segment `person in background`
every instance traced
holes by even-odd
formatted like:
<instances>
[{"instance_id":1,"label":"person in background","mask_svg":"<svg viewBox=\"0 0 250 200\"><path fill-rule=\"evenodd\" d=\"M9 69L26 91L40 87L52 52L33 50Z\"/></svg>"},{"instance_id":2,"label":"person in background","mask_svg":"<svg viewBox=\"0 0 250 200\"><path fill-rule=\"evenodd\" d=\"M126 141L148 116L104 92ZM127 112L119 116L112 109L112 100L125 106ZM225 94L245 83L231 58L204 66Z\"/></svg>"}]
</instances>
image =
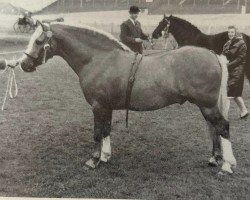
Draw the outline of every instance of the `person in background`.
<instances>
[{"instance_id":1,"label":"person in background","mask_svg":"<svg viewBox=\"0 0 250 200\"><path fill-rule=\"evenodd\" d=\"M24 18L23 16L24 21L32 26L33 25L35 25L35 22L32 17L32 13L28 11L27 10L24 14Z\"/></svg>"},{"instance_id":2,"label":"person in background","mask_svg":"<svg viewBox=\"0 0 250 200\"><path fill-rule=\"evenodd\" d=\"M129 47L132 51L142 54L143 52L143 45L142 47L143 40L149 40L149 36L143 33L140 22L138 21L137 20L140 10L137 6L131 6L129 11L130 17L129 19L121 24L121 29L120 38L123 43Z\"/></svg>"},{"instance_id":3,"label":"person in background","mask_svg":"<svg viewBox=\"0 0 250 200\"><path fill-rule=\"evenodd\" d=\"M228 33L229 41L224 45L222 54L226 56L229 62L228 65L228 71L229 75L228 82L228 97L234 99L240 110L240 118L242 119L246 118L249 114L242 97L242 94L244 82L244 67L246 60L247 47L245 43L241 34L237 32L237 30L235 26L229 26L228 29Z\"/></svg>"}]
</instances>

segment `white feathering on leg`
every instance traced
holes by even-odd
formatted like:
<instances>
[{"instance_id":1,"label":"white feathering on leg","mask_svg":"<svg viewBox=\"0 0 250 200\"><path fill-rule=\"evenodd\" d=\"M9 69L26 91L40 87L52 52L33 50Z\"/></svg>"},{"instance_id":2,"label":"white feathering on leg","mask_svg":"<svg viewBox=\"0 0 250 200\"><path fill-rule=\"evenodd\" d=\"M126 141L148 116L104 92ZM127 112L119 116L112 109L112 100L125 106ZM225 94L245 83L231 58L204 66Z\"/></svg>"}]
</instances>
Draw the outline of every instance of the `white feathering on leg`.
<instances>
[{"instance_id":1,"label":"white feathering on leg","mask_svg":"<svg viewBox=\"0 0 250 200\"><path fill-rule=\"evenodd\" d=\"M108 137L102 139L102 143L101 154L101 158L100 156L101 161L106 162L111 158L111 145L110 136L106 136Z\"/></svg>"},{"instance_id":2,"label":"white feathering on leg","mask_svg":"<svg viewBox=\"0 0 250 200\"><path fill-rule=\"evenodd\" d=\"M221 138L221 144L222 148L223 156L224 161L229 163L231 165L236 166L236 160L233 154L231 142L229 140L222 137Z\"/></svg>"}]
</instances>

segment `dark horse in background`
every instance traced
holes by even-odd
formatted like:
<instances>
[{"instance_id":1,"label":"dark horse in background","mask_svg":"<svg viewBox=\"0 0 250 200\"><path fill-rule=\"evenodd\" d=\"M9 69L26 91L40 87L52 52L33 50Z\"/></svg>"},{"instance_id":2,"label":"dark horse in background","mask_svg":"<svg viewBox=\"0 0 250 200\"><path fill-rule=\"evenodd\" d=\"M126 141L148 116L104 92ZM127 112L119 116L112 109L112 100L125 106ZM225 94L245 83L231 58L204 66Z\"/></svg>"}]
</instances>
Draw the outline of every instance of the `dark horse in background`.
<instances>
[{"instance_id":1,"label":"dark horse in background","mask_svg":"<svg viewBox=\"0 0 250 200\"><path fill-rule=\"evenodd\" d=\"M222 52L224 44L229 40L227 31L212 35L208 35L203 33L195 26L189 22L183 19L171 15L168 17L164 15L163 19L159 24L154 31L152 35L152 37L156 39L162 36L162 31L166 31L166 33L170 33L173 35L179 46L184 46L188 45L202 47L212 50L217 54L220 55ZM243 33L242 35L245 42L247 46L248 51L247 52L247 58L246 63L244 67L245 74L249 81L250 81L250 36L247 35Z\"/></svg>"},{"instance_id":2,"label":"dark horse in background","mask_svg":"<svg viewBox=\"0 0 250 200\"><path fill-rule=\"evenodd\" d=\"M228 108L228 100L226 91L227 79L227 73L226 60L224 56L217 56L206 49L191 46L164 53L164 55L158 55L143 57L139 55L141 60L140 65L137 71L131 95L131 100L129 106L126 106L126 94L131 65L135 60L135 54L127 47L121 43L110 34L88 26L61 23L56 23L49 25L41 24L34 33L30 40L29 44L24 56L20 60L22 69L27 72L31 72L36 70L36 68L54 56L59 56L63 58L77 75L84 95L92 109L94 117L94 132L97 149L94 153L92 158L86 162L86 166L92 168L96 168L101 161L106 162L111 158L111 149L110 136L112 120L112 111L117 110L129 109L136 111L149 111L156 110L177 103L181 104L188 101L198 106L210 128L210 132L213 144L213 150L210 162L216 165L222 151L223 164L221 170L228 173L233 173L231 167L236 166L236 161L232 151L232 148L229 136L229 123L227 118Z\"/></svg>"}]
</instances>

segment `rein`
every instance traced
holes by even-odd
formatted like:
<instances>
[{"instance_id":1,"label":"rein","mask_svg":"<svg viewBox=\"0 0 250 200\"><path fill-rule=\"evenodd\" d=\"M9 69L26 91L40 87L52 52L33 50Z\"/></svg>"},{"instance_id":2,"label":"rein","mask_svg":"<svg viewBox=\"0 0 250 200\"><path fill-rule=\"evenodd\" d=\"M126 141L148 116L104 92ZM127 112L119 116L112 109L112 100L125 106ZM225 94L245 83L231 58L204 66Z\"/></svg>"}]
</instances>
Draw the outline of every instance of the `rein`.
<instances>
[{"instance_id":1,"label":"rein","mask_svg":"<svg viewBox=\"0 0 250 200\"><path fill-rule=\"evenodd\" d=\"M2 112L4 110L8 94L9 94L10 99L11 98L15 98L18 94L18 87L16 81L14 69L9 68L11 67L6 67L6 68L1 74L5 73L8 69L10 69L9 72L7 84L6 90L3 101L1 108ZM13 83L15 88L15 92L13 95L12 89L13 87Z\"/></svg>"},{"instance_id":2,"label":"rein","mask_svg":"<svg viewBox=\"0 0 250 200\"><path fill-rule=\"evenodd\" d=\"M14 69L11 68L7 66L6 67L0 74L1 75L5 73L9 68L9 73L8 78L7 85L3 101L1 108L2 112L4 110L8 94L11 99L16 97L18 94L18 88L15 75ZM18 50L20 51L4 52L0 52L0 55L13 54L19 53L23 53L23 51ZM12 90L13 86L13 83L15 88L15 93L13 94ZM14 56L13 58L15 58Z\"/></svg>"}]
</instances>

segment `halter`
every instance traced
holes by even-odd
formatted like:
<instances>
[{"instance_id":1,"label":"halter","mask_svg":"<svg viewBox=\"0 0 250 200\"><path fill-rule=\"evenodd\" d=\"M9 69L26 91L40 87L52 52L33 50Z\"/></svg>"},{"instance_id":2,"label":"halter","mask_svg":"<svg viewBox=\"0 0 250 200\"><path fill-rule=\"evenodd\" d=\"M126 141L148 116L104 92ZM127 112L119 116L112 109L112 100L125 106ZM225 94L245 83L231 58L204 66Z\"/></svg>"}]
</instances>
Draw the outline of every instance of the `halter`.
<instances>
[{"instance_id":1,"label":"halter","mask_svg":"<svg viewBox=\"0 0 250 200\"><path fill-rule=\"evenodd\" d=\"M165 38L169 33L170 21L167 21L167 24L163 30ZM165 19L164 18L164 20L165 20Z\"/></svg>"},{"instance_id":2,"label":"halter","mask_svg":"<svg viewBox=\"0 0 250 200\"><path fill-rule=\"evenodd\" d=\"M50 31L50 27L48 31L44 31L44 29L42 33L45 33L46 37L42 44L40 44L44 46L43 47L44 51L42 64L45 64L46 62L47 52L51 47L51 39L53 35L54 34ZM22 52L30 58L35 62L39 62L39 56L35 57L29 54L30 53Z\"/></svg>"}]
</instances>

